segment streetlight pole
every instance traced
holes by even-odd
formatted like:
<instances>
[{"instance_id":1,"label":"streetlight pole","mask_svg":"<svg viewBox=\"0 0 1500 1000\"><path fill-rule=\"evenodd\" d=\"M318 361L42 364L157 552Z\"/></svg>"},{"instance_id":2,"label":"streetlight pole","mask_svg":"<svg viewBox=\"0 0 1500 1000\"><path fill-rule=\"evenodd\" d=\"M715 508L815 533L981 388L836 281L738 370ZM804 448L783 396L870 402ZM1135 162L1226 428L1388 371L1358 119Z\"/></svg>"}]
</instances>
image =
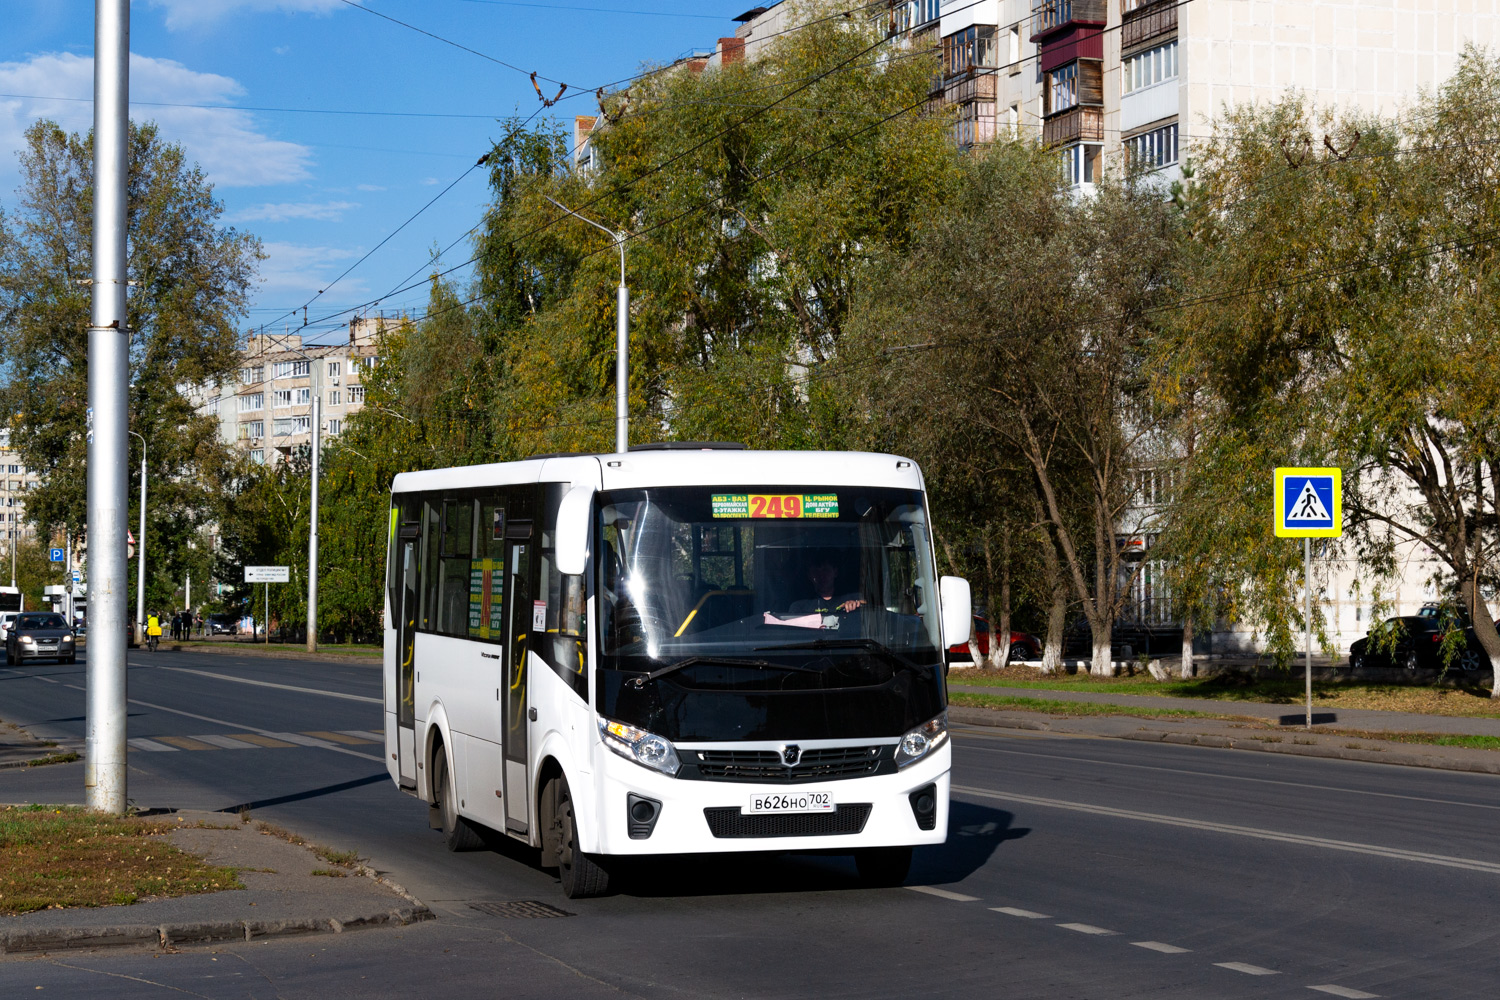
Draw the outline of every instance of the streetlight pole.
<instances>
[{"instance_id":1,"label":"streetlight pole","mask_svg":"<svg viewBox=\"0 0 1500 1000\"><path fill-rule=\"evenodd\" d=\"M628 407L629 295L626 284L625 269L626 265L625 246L629 234L623 231L616 232L580 214L548 196L547 200L567 213L604 232L612 238L619 247L620 259L620 281L617 291L617 357L616 380L616 451L623 454L629 450Z\"/></svg>"},{"instance_id":2,"label":"streetlight pole","mask_svg":"<svg viewBox=\"0 0 1500 1000\"><path fill-rule=\"evenodd\" d=\"M293 348L283 347L284 351L298 355L308 361L311 397L310 433L311 449L310 523L308 555L308 587L306 651L317 652L318 557L319 539L319 495L321 438L322 358L317 359ZM268 609L267 632L269 637L269 613Z\"/></svg>"},{"instance_id":3,"label":"streetlight pole","mask_svg":"<svg viewBox=\"0 0 1500 1000\"><path fill-rule=\"evenodd\" d=\"M128 614L126 539L128 485L127 394L130 340L127 307L127 187L129 163L129 0L95 0L92 276L90 325L88 331L87 491L86 520L90 532L91 598L94 608L86 671L86 716L85 803L91 810L123 816L127 805L127 744L126 642L123 630Z\"/></svg>"},{"instance_id":4,"label":"streetlight pole","mask_svg":"<svg viewBox=\"0 0 1500 1000\"><path fill-rule=\"evenodd\" d=\"M142 435L133 431L127 431L129 435L137 437L141 441L142 451L140 470L140 497L139 522L136 549L136 556L138 565L137 582L137 603L134 632L137 645L143 645L145 641L144 633L145 611L145 591L146 573L145 564L147 512L147 464L146 441Z\"/></svg>"}]
</instances>

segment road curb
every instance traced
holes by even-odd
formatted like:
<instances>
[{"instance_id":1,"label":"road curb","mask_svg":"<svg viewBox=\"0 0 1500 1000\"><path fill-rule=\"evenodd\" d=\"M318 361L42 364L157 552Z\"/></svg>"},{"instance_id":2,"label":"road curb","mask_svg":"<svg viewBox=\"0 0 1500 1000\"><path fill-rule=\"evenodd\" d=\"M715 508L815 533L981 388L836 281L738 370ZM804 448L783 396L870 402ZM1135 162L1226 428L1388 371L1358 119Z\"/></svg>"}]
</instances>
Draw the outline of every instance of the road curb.
<instances>
[{"instance_id":1,"label":"road curb","mask_svg":"<svg viewBox=\"0 0 1500 1000\"><path fill-rule=\"evenodd\" d=\"M365 928L412 924L435 918L427 906L418 905L335 917L305 917L258 921L207 921L158 924L126 924L92 927L29 928L0 931L0 954L34 954L65 950L147 946L167 950L183 945L250 941L265 938L325 933L338 933Z\"/></svg>"},{"instance_id":2,"label":"road curb","mask_svg":"<svg viewBox=\"0 0 1500 1000\"><path fill-rule=\"evenodd\" d=\"M1500 775L1500 754L1495 754L1495 760L1473 759L1381 749L1377 750L1331 746L1321 743L1280 742L1250 737L1223 736L1218 734L1157 730L1143 728L1121 733L1096 732L1077 727L1062 727L1044 722L1000 716L990 709L959 707L949 709L950 719L961 724L1029 731L1084 734L1095 737L1198 746L1213 748L1380 763L1394 765ZM1364 742L1381 743L1393 747L1406 745L1361 735ZM1341 738L1340 734L1328 733L1328 737Z\"/></svg>"}]
</instances>

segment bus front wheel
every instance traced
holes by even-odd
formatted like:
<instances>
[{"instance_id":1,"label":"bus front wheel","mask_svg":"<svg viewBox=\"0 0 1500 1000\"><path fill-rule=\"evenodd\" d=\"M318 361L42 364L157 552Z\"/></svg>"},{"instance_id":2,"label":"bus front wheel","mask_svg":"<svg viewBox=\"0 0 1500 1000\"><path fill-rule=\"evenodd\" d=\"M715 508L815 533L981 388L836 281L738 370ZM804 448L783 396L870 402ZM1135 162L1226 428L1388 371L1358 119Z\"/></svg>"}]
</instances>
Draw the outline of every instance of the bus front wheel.
<instances>
[{"instance_id":1,"label":"bus front wheel","mask_svg":"<svg viewBox=\"0 0 1500 1000\"><path fill-rule=\"evenodd\" d=\"M867 848L855 852L855 862L860 877L866 884L877 887L898 887L905 881L912 861L913 849L906 847Z\"/></svg>"},{"instance_id":2,"label":"bus front wheel","mask_svg":"<svg viewBox=\"0 0 1500 1000\"><path fill-rule=\"evenodd\" d=\"M483 839L471 823L459 815L455 780L447 762L447 755L440 744L436 749L433 762L434 774L434 788L438 797L438 805L445 843L449 850L455 852L476 850L485 846Z\"/></svg>"},{"instance_id":3,"label":"bus front wheel","mask_svg":"<svg viewBox=\"0 0 1500 1000\"><path fill-rule=\"evenodd\" d=\"M608 891L609 874L596 859L580 850L578 828L570 790L565 778L559 776L555 781L554 791L556 795L552 823L557 845L556 860L563 891L568 898L583 898L603 895Z\"/></svg>"}]
</instances>

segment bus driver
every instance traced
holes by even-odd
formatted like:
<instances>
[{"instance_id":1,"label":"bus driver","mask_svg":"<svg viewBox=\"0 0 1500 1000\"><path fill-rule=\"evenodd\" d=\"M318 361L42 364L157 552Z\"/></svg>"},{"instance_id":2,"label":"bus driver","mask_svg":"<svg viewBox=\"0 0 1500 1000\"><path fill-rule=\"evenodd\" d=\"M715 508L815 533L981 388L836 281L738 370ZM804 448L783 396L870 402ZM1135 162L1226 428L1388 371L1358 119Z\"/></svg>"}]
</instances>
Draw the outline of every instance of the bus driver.
<instances>
[{"instance_id":1,"label":"bus driver","mask_svg":"<svg viewBox=\"0 0 1500 1000\"><path fill-rule=\"evenodd\" d=\"M789 610L795 614L851 612L862 606L864 602L857 593L848 593L835 597L838 570L830 558L823 556L813 560L807 568L807 577L816 597L793 602Z\"/></svg>"}]
</instances>

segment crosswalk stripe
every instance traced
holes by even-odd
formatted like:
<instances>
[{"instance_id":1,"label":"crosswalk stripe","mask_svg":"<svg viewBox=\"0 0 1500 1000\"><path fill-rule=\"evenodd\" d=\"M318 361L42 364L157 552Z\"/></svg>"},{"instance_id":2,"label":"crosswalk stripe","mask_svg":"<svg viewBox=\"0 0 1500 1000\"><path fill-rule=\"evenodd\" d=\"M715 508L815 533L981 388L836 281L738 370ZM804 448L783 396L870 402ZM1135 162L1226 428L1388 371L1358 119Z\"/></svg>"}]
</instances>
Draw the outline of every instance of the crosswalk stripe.
<instances>
[{"instance_id":1,"label":"crosswalk stripe","mask_svg":"<svg viewBox=\"0 0 1500 1000\"><path fill-rule=\"evenodd\" d=\"M249 749L253 745L249 743L232 737L214 734L215 735L201 735L195 739L212 744L223 749Z\"/></svg>"},{"instance_id":2,"label":"crosswalk stripe","mask_svg":"<svg viewBox=\"0 0 1500 1000\"><path fill-rule=\"evenodd\" d=\"M365 735L350 735L343 732L317 731L308 731L306 735L340 744L351 745L368 745L376 742Z\"/></svg>"},{"instance_id":3,"label":"crosswalk stripe","mask_svg":"<svg viewBox=\"0 0 1500 1000\"><path fill-rule=\"evenodd\" d=\"M296 744L256 734L245 733L232 734L232 738L241 741L268 748L284 748L296 746Z\"/></svg>"},{"instance_id":4,"label":"crosswalk stripe","mask_svg":"<svg viewBox=\"0 0 1500 1000\"><path fill-rule=\"evenodd\" d=\"M166 745L146 738L133 738L127 740L128 746L142 751L159 752L177 752L180 748Z\"/></svg>"},{"instance_id":5,"label":"crosswalk stripe","mask_svg":"<svg viewBox=\"0 0 1500 1000\"><path fill-rule=\"evenodd\" d=\"M188 737L166 736L160 736L159 741L170 744L180 749L191 750L216 750L221 748L211 744Z\"/></svg>"}]
</instances>

